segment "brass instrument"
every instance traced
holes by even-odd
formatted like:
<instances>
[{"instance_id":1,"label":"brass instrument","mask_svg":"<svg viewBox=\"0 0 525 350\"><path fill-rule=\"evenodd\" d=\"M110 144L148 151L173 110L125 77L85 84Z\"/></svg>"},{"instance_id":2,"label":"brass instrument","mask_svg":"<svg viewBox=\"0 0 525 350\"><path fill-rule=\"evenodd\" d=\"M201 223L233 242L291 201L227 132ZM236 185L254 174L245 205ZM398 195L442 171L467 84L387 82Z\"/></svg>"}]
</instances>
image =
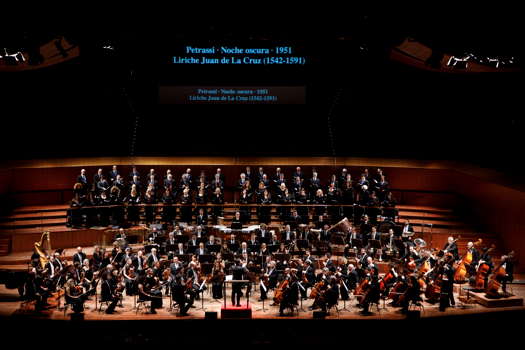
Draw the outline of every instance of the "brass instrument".
<instances>
[{"instance_id":1,"label":"brass instrument","mask_svg":"<svg viewBox=\"0 0 525 350\"><path fill-rule=\"evenodd\" d=\"M51 250L50 236L50 232L46 231L42 233L42 235L40 241L34 243L34 248L37 253L39 256L40 264L42 269L44 269L49 260L47 256L46 250L49 251ZM43 246L47 241L47 248Z\"/></svg>"}]
</instances>

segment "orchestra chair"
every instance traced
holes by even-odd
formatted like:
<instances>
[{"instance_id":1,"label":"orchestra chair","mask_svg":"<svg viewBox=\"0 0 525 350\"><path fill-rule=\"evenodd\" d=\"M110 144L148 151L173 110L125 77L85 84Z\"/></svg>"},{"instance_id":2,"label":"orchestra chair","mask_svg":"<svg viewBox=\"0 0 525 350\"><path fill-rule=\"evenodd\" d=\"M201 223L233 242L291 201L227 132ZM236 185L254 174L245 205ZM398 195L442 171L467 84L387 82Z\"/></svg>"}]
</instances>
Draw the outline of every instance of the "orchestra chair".
<instances>
[{"instance_id":1,"label":"orchestra chair","mask_svg":"<svg viewBox=\"0 0 525 350\"><path fill-rule=\"evenodd\" d=\"M97 310L99 313L104 311L103 308L104 304L106 306L106 310L108 308L111 303L111 301L100 301L99 304L99 308L98 306Z\"/></svg>"},{"instance_id":2,"label":"orchestra chair","mask_svg":"<svg viewBox=\"0 0 525 350\"><path fill-rule=\"evenodd\" d=\"M178 309L180 310L180 306L173 298L172 294L170 293L169 297L170 299L170 303L169 312L171 312Z\"/></svg>"},{"instance_id":3,"label":"orchestra chair","mask_svg":"<svg viewBox=\"0 0 525 350\"><path fill-rule=\"evenodd\" d=\"M337 315L338 319L340 315L340 311L338 307L338 304L337 303L329 306L327 304L327 314L330 314L331 310L335 308Z\"/></svg>"},{"instance_id":4,"label":"orchestra chair","mask_svg":"<svg viewBox=\"0 0 525 350\"><path fill-rule=\"evenodd\" d=\"M415 302L412 300L410 300L408 308L409 311L418 311L422 314L424 311L424 307L422 302L420 301Z\"/></svg>"},{"instance_id":5,"label":"orchestra chair","mask_svg":"<svg viewBox=\"0 0 525 350\"><path fill-rule=\"evenodd\" d=\"M63 305L64 316L65 318L68 308L72 308L72 304L65 301Z\"/></svg>"},{"instance_id":6,"label":"orchestra chair","mask_svg":"<svg viewBox=\"0 0 525 350\"><path fill-rule=\"evenodd\" d=\"M136 295L134 296L135 300L134 302L135 306L134 308L137 315L142 308L143 312L146 312L146 310L150 309L150 305L151 301L150 300L140 299L139 300L138 295Z\"/></svg>"}]
</instances>

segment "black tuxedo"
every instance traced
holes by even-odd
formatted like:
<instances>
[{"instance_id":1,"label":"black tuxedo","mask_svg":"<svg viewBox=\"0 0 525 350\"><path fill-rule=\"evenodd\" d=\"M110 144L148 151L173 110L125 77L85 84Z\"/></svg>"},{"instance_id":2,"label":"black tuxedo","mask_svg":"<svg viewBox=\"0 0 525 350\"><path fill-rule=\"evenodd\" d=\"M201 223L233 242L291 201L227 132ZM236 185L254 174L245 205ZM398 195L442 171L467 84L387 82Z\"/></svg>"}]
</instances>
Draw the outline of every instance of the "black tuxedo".
<instances>
[{"instance_id":1,"label":"black tuxedo","mask_svg":"<svg viewBox=\"0 0 525 350\"><path fill-rule=\"evenodd\" d=\"M291 231L288 232L288 233L285 231L281 233L282 237L282 240L291 241L295 240L295 232ZM289 238L286 236L289 235Z\"/></svg>"},{"instance_id":2,"label":"black tuxedo","mask_svg":"<svg viewBox=\"0 0 525 350\"><path fill-rule=\"evenodd\" d=\"M79 262L81 266L83 262L86 258L86 254L82 252L78 253L78 252L73 255L73 262L75 263Z\"/></svg>"},{"instance_id":3,"label":"black tuxedo","mask_svg":"<svg viewBox=\"0 0 525 350\"><path fill-rule=\"evenodd\" d=\"M87 187L89 185L89 181L87 177L87 176L78 175L77 179L77 183L81 183L84 187Z\"/></svg>"}]
</instances>

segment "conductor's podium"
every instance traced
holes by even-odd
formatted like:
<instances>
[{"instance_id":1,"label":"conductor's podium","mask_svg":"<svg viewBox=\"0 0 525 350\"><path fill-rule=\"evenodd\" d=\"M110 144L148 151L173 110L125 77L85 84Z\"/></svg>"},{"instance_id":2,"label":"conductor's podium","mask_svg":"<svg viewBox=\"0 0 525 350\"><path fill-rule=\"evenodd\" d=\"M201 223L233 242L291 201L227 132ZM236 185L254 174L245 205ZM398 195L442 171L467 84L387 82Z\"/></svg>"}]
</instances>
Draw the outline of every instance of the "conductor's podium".
<instances>
[{"instance_id":1,"label":"conductor's podium","mask_svg":"<svg viewBox=\"0 0 525 350\"><path fill-rule=\"evenodd\" d=\"M231 274L230 276L226 276L226 280L224 282L223 292L224 304L221 308L221 319L252 319L252 311L251 306L249 300L249 293L245 293L246 297L246 302L238 306L233 305L227 306L227 299L226 290L227 292L226 284L231 283L237 283L243 285L251 282L248 280L233 280Z\"/></svg>"},{"instance_id":2,"label":"conductor's podium","mask_svg":"<svg viewBox=\"0 0 525 350\"><path fill-rule=\"evenodd\" d=\"M221 307L221 319L251 319L252 317L252 310L251 306L241 305L243 306L236 307L238 306Z\"/></svg>"}]
</instances>

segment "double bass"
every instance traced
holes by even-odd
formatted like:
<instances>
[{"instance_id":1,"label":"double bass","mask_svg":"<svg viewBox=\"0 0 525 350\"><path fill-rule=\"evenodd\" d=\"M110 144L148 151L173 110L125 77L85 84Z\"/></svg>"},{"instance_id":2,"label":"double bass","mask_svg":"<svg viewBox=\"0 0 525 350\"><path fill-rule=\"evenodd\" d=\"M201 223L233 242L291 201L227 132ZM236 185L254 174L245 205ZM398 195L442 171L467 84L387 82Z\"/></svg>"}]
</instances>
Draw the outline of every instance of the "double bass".
<instances>
[{"instance_id":1,"label":"double bass","mask_svg":"<svg viewBox=\"0 0 525 350\"><path fill-rule=\"evenodd\" d=\"M273 300L275 304L280 304L284 298L284 293L287 288L289 284L289 280L288 279L284 279L275 291L274 297Z\"/></svg>"},{"instance_id":2,"label":"double bass","mask_svg":"<svg viewBox=\"0 0 525 350\"><path fill-rule=\"evenodd\" d=\"M503 266L507 260L511 259L514 253L512 250L508 255L503 257L503 258L499 264L494 270L487 285L486 291L486 295L490 297L499 297L499 290L506 275L506 271Z\"/></svg>"}]
</instances>

